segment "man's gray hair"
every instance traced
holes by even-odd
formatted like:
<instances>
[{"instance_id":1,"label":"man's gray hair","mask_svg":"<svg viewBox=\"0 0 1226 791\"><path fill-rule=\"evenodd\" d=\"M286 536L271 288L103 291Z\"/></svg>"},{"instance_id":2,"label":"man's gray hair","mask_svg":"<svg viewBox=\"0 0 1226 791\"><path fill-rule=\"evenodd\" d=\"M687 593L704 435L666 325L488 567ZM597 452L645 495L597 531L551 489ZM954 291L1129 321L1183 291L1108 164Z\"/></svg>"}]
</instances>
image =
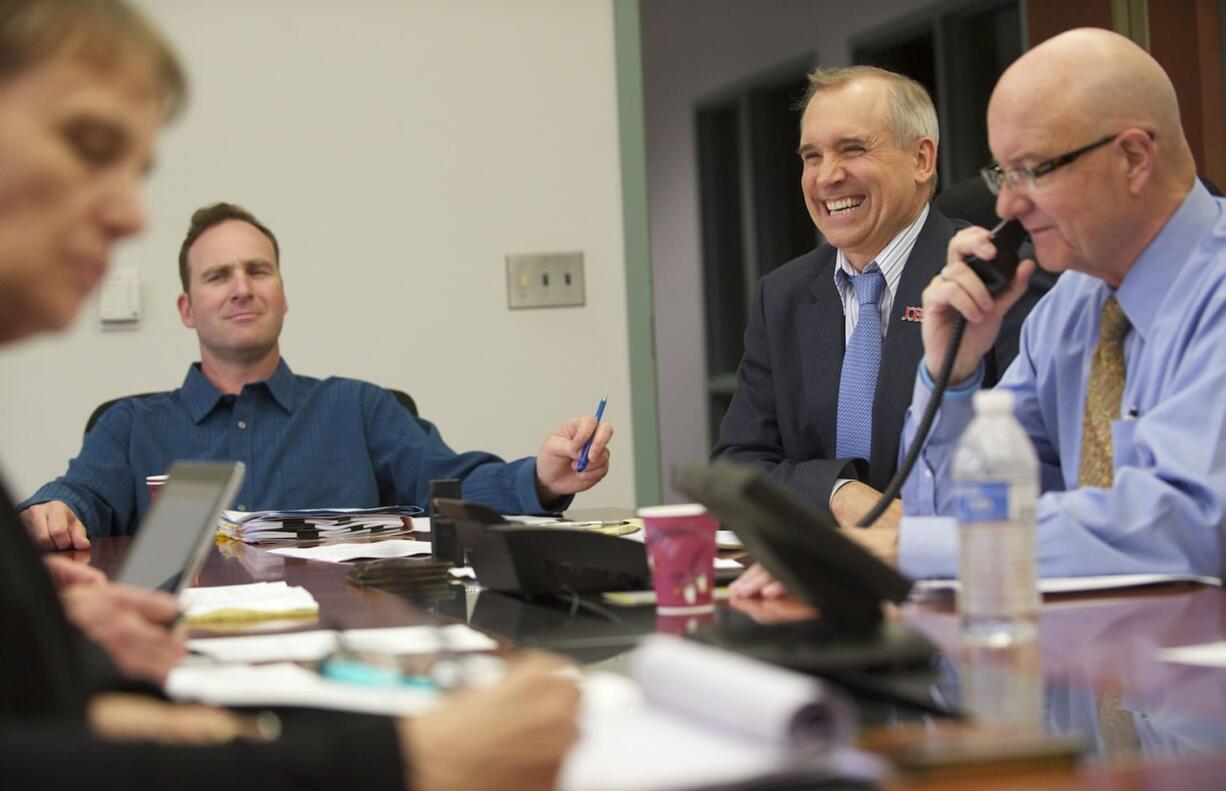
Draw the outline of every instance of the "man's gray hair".
<instances>
[{"instance_id":1,"label":"man's gray hair","mask_svg":"<svg viewBox=\"0 0 1226 791\"><path fill-rule=\"evenodd\" d=\"M890 86L890 98L889 127L898 145L909 145L924 137L931 138L939 147L939 131L935 107L926 89L912 78L879 67L859 65L839 68L817 68L807 75L809 87L800 107L806 107L814 95L827 89L843 87L859 79L872 78L884 80Z\"/></svg>"}]
</instances>

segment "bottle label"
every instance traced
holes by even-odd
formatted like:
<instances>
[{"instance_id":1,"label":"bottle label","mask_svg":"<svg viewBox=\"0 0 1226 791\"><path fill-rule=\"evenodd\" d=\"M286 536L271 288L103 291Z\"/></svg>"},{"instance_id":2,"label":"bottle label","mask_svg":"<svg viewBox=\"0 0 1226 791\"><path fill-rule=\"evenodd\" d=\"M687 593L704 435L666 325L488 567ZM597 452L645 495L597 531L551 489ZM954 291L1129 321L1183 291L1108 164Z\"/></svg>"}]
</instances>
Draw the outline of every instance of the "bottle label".
<instances>
[{"instance_id":1,"label":"bottle label","mask_svg":"<svg viewBox=\"0 0 1226 791\"><path fill-rule=\"evenodd\" d=\"M956 517L962 523L981 522L1006 521L1010 519L1009 499L1009 484L1005 482L962 482L957 485L956 494Z\"/></svg>"}]
</instances>

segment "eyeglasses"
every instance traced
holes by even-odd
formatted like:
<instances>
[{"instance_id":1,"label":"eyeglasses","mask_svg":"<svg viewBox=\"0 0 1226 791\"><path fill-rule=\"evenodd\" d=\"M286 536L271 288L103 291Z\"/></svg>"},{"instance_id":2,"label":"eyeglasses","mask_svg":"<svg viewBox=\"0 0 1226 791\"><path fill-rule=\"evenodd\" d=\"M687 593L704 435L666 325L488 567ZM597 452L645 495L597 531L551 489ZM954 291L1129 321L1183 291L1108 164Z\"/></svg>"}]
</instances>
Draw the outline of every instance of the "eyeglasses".
<instances>
[{"instance_id":1,"label":"eyeglasses","mask_svg":"<svg viewBox=\"0 0 1226 791\"><path fill-rule=\"evenodd\" d=\"M1023 191L1033 189L1038 178L1069 164L1088 152L1113 142L1122 132L1109 135L1090 144L1050 159L1033 166L1014 168L1003 170L996 164L986 166L980 169L980 173L992 194L998 196L1003 185L1007 183L1011 189ZM1155 134L1148 132L1152 140Z\"/></svg>"}]
</instances>

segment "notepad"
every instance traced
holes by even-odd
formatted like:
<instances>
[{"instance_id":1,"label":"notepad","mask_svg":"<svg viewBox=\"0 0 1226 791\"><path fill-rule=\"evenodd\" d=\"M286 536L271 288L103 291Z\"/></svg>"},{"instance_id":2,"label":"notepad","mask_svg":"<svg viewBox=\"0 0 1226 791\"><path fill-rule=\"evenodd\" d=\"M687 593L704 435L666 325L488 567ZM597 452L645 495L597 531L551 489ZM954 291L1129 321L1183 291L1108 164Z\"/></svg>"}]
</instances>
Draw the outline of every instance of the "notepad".
<instances>
[{"instance_id":1,"label":"notepad","mask_svg":"<svg viewBox=\"0 0 1226 791\"><path fill-rule=\"evenodd\" d=\"M740 783L770 777L880 777L884 768L880 761L846 748L857 730L855 709L844 694L815 678L678 638L657 635L647 638L635 652L631 662L633 680L605 673L591 673L584 682L580 741L563 762L558 788L577 791L645 791Z\"/></svg>"},{"instance_id":2,"label":"notepad","mask_svg":"<svg viewBox=\"0 0 1226 791\"><path fill-rule=\"evenodd\" d=\"M240 585L184 589L180 594L179 601L186 623L197 625L269 619L301 619L318 617L319 604L305 588L289 585L283 581L273 582L262 582Z\"/></svg>"}]
</instances>

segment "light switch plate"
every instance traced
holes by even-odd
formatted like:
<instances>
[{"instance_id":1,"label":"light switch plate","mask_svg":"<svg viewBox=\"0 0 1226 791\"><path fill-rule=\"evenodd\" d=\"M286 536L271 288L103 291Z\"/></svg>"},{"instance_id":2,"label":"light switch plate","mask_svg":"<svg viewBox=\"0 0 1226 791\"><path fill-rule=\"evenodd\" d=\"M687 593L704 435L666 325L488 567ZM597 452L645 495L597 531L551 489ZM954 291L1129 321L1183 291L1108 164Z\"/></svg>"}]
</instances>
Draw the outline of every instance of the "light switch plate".
<instances>
[{"instance_id":1,"label":"light switch plate","mask_svg":"<svg viewBox=\"0 0 1226 791\"><path fill-rule=\"evenodd\" d=\"M506 261L508 308L513 309L580 306L585 304L583 252L562 253L507 254Z\"/></svg>"},{"instance_id":2,"label":"light switch plate","mask_svg":"<svg viewBox=\"0 0 1226 791\"><path fill-rule=\"evenodd\" d=\"M139 323L141 316L140 273L134 269L117 269L106 276L101 285L99 301L99 316L104 327L119 325L131 326Z\"/></svg>"}]
</instances>

